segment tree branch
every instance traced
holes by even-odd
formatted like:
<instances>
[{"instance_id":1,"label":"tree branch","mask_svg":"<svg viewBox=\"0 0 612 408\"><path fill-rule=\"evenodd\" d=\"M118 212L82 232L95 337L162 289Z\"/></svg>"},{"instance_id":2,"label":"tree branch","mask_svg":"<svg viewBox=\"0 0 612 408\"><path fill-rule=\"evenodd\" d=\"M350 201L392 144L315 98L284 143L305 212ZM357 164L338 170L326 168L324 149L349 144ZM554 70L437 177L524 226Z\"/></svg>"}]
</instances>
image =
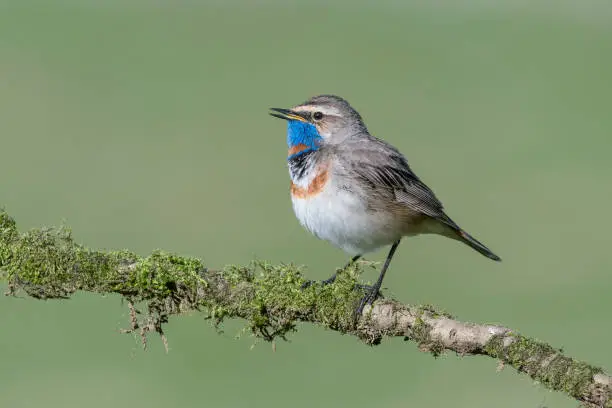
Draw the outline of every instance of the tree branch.
<instances>
[{"instance_id":1,"label":"tree branch","mask_svg":"<svg viewBox=\"0 0 612 408\"><path fill-rule=\"evenodd\" d=\"M166 345L163 327L170 316L193 310L205 310L217 326L226 318L240 318L246 320L248 329L256 336L271 342L295 331L297 322L309 322L346 334L355 335L367 344L378 345L384 337L398 336L417 343L420 349L436 356L447 350L463 355L485 355L496 359L526 374L549 389L561 391L588 406L612 408L612 377L599 368L563 355L562 351L542 342L524 336L502 326L468 323L459 321L431 306L411 306L389 299L379 299L358 318L352 314L362 293L354 288L362 263L342 273L334 284L325 286L315 285L301 290L304 280L296 266L257 262L245 267L228 266L221 270L209 270L200 260L158 251L144 258L128 251L94 251L75 243L67 228L36 229L20 235L13 219L0 209L0 277L7 281L9 296L22 292L39 299L69 298L74 292L117 293L126 299L130 308L131 331L139 331L146 346L146 332L158 332ZM137 312L134 304L144 303L144 313Z\"/></svg>"}]
</instances>

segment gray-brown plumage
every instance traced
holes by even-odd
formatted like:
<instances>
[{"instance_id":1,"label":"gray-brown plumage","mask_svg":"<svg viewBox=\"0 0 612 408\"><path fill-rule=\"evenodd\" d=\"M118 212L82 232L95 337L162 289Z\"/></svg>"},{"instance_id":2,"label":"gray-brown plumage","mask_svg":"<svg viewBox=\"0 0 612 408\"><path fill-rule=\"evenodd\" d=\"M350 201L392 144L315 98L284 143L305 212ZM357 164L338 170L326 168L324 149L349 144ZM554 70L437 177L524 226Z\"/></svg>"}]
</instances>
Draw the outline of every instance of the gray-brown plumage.
<instances>
[{"instance_id":1,"label":"gray-brown plumage","mask_svg":"<svg viewBox=\"0 0 612 408\"><path fill-rule=\"evenodd\" d=\"M387 245L393 245L377 282L362 303L361 307L375 298L392 257L402 237L430 233L442 235L463 242L488 258L499 261L499 257L464 231L445 213L443 205L431 189L414 174L403 155L394 147L370 134L361 117L344 99L333 95L319 95L291 109L274 109L272 115L288 120L288 139L289 154L288 161L292 183L292 199L295 213L302 224L316 236L326 240L350 253L355 261L363 254ZM333 277L325 282L334 281Z\"/></svg>"}]
</instances>

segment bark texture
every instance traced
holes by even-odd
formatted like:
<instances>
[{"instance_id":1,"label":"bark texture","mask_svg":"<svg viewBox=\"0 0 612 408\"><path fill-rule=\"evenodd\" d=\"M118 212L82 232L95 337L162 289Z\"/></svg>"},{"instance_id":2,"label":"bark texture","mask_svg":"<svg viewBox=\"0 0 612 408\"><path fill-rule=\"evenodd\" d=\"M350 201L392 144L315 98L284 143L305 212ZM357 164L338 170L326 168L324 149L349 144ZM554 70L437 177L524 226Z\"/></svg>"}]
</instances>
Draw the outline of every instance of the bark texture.
<instances>
[{"instance_id":1,"label":"bark texture","mask_svg":"<svg viewBox=\"0 0 612 408\"><path fill-rule=\"evenodd\" d=\"M384 337L398 336L416 343L422 351L437 355L446 351L453 351L461 355L485 355L528 375L547 388L563 392L587 406L612 408L612 377L601 368L565 356L561 350L501 326L463 322L429 305L407 305L391 299L379 299L359 316L354 315L355 306L363 293L355 286L363 262L343 272L335 283L327 286L314 285L302 290L303 279L298 268L292 265L274 265L259 261L247 266L228 266L221 270L210 270L198 259L157 251L147 257L140 257L129 251L96 251L75 243L67 228L42 228L19 234L13 219L4 211L0 210L0 278L7 282L9 296L21 292L38 299L66 299L78 290L103 294L115 293L125 297L130 308L131 330L139 332L145 346L147 332L157 332L167 345L163 327L170 317L187 311L202 310L217 324L228 318L240 318L246 320L248 329L256 336L271 342L294 331L298 322L312 323L346 334L354 335L369 345L378 345ZM142 304L141 312L136 311L135 304Z\"/></svg>"}]
</instances>

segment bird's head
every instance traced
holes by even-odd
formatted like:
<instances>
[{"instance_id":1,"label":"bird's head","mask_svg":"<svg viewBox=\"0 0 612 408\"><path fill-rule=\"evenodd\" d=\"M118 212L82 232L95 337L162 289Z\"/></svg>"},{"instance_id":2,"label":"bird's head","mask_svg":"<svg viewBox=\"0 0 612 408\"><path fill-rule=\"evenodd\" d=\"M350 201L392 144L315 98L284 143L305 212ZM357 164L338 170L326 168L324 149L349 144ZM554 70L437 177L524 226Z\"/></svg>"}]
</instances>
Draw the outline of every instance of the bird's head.
<instances>
[{"instance_id":1,"label":"bird's head","mask_svg":"<svg viewBox=\"0 0 612 408\"><path fill-rule=\"evenodd\" d=\"M358 112L354 110L345 99L333 95L318 95L305 102L290 109L276 108L271 108L271 115L288 121L287 140L289 148L289 155L296 154L319 149L323 144L336 144L341 143L347 138L367 130Z\"/></svg>"}]
</instances>

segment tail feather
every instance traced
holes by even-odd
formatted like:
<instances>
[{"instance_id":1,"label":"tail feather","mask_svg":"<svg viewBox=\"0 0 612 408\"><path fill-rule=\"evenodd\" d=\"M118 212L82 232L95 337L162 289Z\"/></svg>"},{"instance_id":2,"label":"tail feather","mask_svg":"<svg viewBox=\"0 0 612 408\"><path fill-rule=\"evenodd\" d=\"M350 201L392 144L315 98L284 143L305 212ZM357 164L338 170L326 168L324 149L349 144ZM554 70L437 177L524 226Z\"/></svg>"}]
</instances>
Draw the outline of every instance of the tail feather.
<instances>
[{"instance_id":1,"label":"tail feather","mask_svg":"<svg viewBox=\"0 0 612 408\"><path fill-rule=\"evenodd\" d=\"M470 235L466 232L460 228L455 231L458 235L458 239L466 244L486 257L495 261L501 261L501 258L496 255L483 244Z\"/></svg>"},{"instance_id":2,"label":"tail feather","mask_svg":"<svg viewBox=\"0 0 612 408\"><path fill-rule=\"evenodd\" d=\"M501 258L495 254L483 244L466 232L461 227L445 214L434 219L436 222L432 224L429 224L430 232L436 233L462 242L469 246L486 257L495 261L501 261Z\"/></svg>"}]
</instances>

